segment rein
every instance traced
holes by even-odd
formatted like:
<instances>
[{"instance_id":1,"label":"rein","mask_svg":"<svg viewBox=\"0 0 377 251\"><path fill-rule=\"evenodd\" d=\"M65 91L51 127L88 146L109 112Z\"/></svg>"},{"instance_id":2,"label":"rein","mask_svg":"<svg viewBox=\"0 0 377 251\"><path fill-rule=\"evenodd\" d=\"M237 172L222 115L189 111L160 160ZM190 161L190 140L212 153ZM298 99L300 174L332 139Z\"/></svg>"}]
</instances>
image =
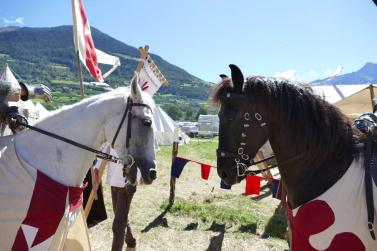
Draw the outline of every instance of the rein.
<instances>
[{"instance_id":1,"label":"rein","mask_svg":"<svg viewBox=\"0 0 377 251\"><path fill-rule=\"evenodd\" d=\"M27 128L48 136L67 143L77 147L96 154L96 157L105 160L113 162L119 164L127 165L127 168L130 168L134 163L134 158L129 154L128 156L130 160L131 164L127 163L124 163L124 159L119 158L107 153L103 152L82 144L73 140L66 138L56 134L37 127L32 126L27 123L22 122L17 120L16 124ZM129 119L127 126L126 148L129 149L129 141L131 137L131 129L132 111L132 107L137 106L141 107L145 107L152 111L152 109L147 104L139 103L133 103L130 97L128 97L126 108L116 132L113 138L111 145L113 147L118 136L120 130L128 114Z\"/></svg>"}]
</instances>

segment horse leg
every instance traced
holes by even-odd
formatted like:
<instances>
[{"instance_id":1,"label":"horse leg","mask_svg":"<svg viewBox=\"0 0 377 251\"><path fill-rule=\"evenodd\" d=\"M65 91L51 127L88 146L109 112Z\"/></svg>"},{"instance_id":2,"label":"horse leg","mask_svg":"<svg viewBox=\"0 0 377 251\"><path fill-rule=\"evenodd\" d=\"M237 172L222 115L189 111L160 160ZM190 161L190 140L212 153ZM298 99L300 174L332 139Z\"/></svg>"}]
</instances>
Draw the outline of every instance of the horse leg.
<instances>
[{"instance_id":1,"label":"horse leg","mask_svg":"<svg viewBox=\"0 0 377 251\"><path fill-rule=\"evenodd\" d=\"M128 219L128 215L130 207L130 203L134 194L136 191L136 187L130 188L114 188L112 187L114 218L112 227L113 235L112 251L121 251L123 247L125 240L125 231L127 227ZM136 247L136 241L135 244Z\"/></svg>"}]
</instances>

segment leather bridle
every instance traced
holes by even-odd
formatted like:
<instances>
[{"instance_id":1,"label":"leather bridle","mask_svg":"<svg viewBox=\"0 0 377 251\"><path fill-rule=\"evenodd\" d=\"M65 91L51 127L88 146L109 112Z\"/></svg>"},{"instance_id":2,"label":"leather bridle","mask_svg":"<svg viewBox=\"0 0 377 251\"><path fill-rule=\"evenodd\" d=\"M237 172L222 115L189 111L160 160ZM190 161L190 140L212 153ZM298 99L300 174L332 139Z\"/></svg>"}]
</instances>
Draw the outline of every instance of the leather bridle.
<instances>
[{"instance_id":1,"label":"leather bridle","mask_svg":"<svg viewBox=\"0 0 377 251\"><path fill-rule=\"evenodd\" d=\"M260 161L254 162L253 157L246 153L247 151L245 150L247 146L246 142L248 129L251 128L251 124L254 118L258 122L259 126L264 129L265 133L268 134L267 124L263 117L259 112L255 112L254 108L252 107L250 112L245 112L243 115L243 120L240 126L241 133L239 137L239 142L237 152L232 152L221 149L217 149L217 157L227 159L232 158L235 162L237 170L237 175L240 177L247 175L248 171L247 169L251 166L267 161L275 157L274 156L264 159ZM231 93L227 92L224 97L228 100L246 100L246 96L241 94Z\"/></svg>"},{"instance_id":2,"label":"leather bridle","mask_svg":"<svg viewBox=\"0 0 377 251\"><path fill-rule=\"evenodd\" d=\"M130 145L130 141L132 134L131 135L132 125L132 120L133 116L132 109L134 107L145 107L149 109L152 113L152 110L150 106L146 104L142 103L133 103L132 99L128 96L126 108L122 117L119 125L114 136L111 144L112 148L114 147L115 143L116 140L120 130L127 116L128 118L127 124L126 139L126 149L128 150ZM135 163L134 157L130 154L128 152L127 158L129 158L128 164L124 164L123 169L123 175L125 178L125 176L128 171Z\"/></svg>"}]
</instances>

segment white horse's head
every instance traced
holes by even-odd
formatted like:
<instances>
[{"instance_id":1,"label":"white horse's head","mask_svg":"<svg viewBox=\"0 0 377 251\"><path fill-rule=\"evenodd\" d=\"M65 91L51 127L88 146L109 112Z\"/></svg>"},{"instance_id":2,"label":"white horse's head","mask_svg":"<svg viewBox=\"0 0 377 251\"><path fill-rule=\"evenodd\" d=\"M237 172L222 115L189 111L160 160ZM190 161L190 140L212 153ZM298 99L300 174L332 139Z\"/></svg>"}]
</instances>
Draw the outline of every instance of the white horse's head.
<instances>
[{"instance_id":1,"label":"white horse's head","mask_svg":"<svg viewBox=\"0 0 377 251\"><path fill-rule=\"evenodd\" d=\"M155 107L153 100L148 94L142 92L138 83L139 79L136 72L131 81L130 90L130 98L132 102L131 108L120 130L117 138L115 142L114 147L120 158L126 160L130 160L131 155L135 163L131 166L127 166L131 163L126 163L125 175L128 182L135 185L137 181L137 169L139 169L142 177L145 184L151 184L157 175L156 170L156 161L155 148L154 129L152 111ZM121 116L110 116L112 117L107 123L105 127L105 136L107 141L111 142L115 130L113 129L119 126ZM124 114L124 110L120 112ZM141 106L140 104L145 104Z\"/></svg>"}]
</instances>

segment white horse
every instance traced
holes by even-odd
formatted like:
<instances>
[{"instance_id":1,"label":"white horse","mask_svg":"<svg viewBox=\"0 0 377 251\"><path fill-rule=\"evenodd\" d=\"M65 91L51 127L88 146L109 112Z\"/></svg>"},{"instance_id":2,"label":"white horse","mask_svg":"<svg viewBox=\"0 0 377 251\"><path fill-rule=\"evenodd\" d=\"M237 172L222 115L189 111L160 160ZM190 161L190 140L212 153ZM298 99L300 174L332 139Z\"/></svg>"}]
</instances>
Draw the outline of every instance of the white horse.
<instances>
[{"instance_id":1,"label":"white horse","mask_svg":"<svg viewBox=\"0 0 377 251\"><path fill-rule=\"evenodd\" d=\"M0 250L5 250L36 247L47 249L51 247L56 229L61 223L61 219L73 212L74 204L78 201L74 193L81 194L81 190L73 187L80 187L85 176L95 156L93 153L32 130L26 130L21 133L0 139L0 228L4 234L0 234ZM34 126L72 140L95 149L99 149L103 143L112 141L126 108L128 97L132 100L133 104L146 104L147 106L132 106L132 119L128 119L128 115L120 129L114 147L118 154L120 159L127 160L132 156L135 162L126 174L127 181L132 184L136 183L137 168L139 168L144 183L151 184L156 175L156 168L154 142L153 117L150 107L154 107L154 103L150 96L141 92L136 74L131 82L131 89L122 88L86 99L78 103L59 110L38 122ZM129 147L126 148L127 130L131 130L129 141Z\"/></svg>"}]
</instances>

